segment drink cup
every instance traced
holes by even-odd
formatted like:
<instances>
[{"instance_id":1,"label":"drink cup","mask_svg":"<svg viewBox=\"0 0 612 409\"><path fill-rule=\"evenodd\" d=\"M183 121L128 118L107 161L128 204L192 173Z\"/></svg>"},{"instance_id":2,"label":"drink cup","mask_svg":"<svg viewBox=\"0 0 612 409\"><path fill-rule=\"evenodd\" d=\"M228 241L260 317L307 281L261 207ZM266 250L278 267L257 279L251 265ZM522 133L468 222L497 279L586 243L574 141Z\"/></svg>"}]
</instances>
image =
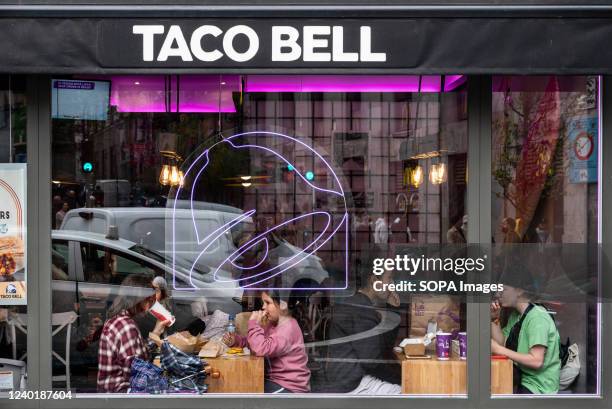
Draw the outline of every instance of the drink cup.
<instances>
[{"instance_id":1,"label":"drink cup","mask_svg":"<svg viewBox=\"0 0 612 409\"><path fill-rule=\"evenodd\" d=\"M157 300L150 309L149 312L157 319L161 321L170 321L169 327L173 325L175 321L175 317L160 303Z\"/></svg>"},{"instance_id":2,"label":"drink cup","mask_svg":"<svg viewBox=\"0 0 612 409\"><path fill-rule=\"evenodd\" d=\"M467 333L465 332L459 332L458 335L459 345L460 359L465 360L467 359Z\"/></svg>"},{"instance_id":3,"label":"drink cup","mask_svg":"<svg viewBox=\"0 0 612 409\"><path fill-rule=\"evenodd\" d=\"M450 356L451 345L452 335L451 333L436 333L436 348L437 356L438 360L449 360Z\"/></svg>"}]
</instances>

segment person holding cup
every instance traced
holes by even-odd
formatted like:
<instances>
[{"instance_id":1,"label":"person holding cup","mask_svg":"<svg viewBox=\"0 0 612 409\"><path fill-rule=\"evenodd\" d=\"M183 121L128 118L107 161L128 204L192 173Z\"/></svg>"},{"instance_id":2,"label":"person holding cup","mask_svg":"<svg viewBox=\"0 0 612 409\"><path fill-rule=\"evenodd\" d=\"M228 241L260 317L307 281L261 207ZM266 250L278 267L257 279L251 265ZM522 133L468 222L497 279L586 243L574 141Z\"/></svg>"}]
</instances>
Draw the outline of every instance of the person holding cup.
<instances>
[{"instance_id":1,"label":"person holding cup","mask_svg":"<svg viewBox=\"0 0 612 409\"><path fill-rule=\"evenodd\" d=\"M130 384L131 365L134 358L148 360L151 356L156 344L144 340L134 318L147 312L156 302L156 294L153 284L153 276L143 273L129 275L122 282L117 295L107 313L107 319L103 326L99 342L97 387L99 392L112 393L126 393ZM165 320L158 320L152 333L160 336L171 321Z\"/></svg>"},{"instance_id":2,"label":"person holding cup","mask_svg":"<svg viewBox=\"0 0 612 409\"><path fill-rule=\"evenodd\" d=\"M248 333L246 337L241 336L233 332L224 333L223 342L229 346L248 347L255 355L265 357L267 361L264 388L265 393L302 393L310 391L310 371L307 366L308 360L304 344L303 335L298 323L291 315L288 303L280 298L278 292L270 290L261 292L262 310L253 311L248 322Z\"/></svg>"},{"instance_id":3,"label":"person holding cup","mask_svg":"<svg viewBox=\"0 0 612 409\"><path fill-rule=\"evenodd\" d=\"M559 391L560 367L559 349L560 339L555 323L546 309L533 303L536 291L533 280L528 271L524 270L505 275L501 281L504 285L504 289L491 304L491 332L492 336L491 345L491 352L495 355L502 355L514 361L514 374L515 392L521 394L553 394ZM506 324L502 329L499 318L501 307L513 309Z\"/></svg>"}]
</instances>

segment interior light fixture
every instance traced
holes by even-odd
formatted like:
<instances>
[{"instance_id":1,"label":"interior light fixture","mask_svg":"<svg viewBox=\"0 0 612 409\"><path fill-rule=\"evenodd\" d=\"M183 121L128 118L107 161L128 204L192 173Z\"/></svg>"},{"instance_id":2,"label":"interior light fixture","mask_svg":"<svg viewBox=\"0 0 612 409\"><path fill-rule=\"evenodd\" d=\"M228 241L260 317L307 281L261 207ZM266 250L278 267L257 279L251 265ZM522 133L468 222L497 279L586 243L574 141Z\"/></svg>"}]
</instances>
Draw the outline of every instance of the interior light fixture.
<instances>
[{"instance_id":1,"label":"interior light fixture","mask_svg":"<svg viewBox=\"0 0 612 409\"><path fill-rule=\"evenodd\" d=\"M410 180L409 179L410 184L418 188L423 182L424 177L423 168L419 165L416 166L410 170L409 176Z\"/></svg>"},{"instance_id":2,"label":"interior light fixture","mask_svg":"<svg viewBox=\"0 0 612 409\"><path fill-rule=\"evenodd\" d=\"M179 168L178 164L182 159L179 155L174 152L170 151L161 151L162 156L166 162L162 166L159 178L159 183L163 186L169 186L173 187L180 186L182 187L184 182L184 173Z\"/></svg>"},{"instance_id":3,"label":"interior light fixture","mask_svg":"<svg viewBox=\"0 0 612 409\"><path fill-rule=\"evenodd\" d=\"M159 178L159 182L162 186L166 186L170 184L170 175L171 173L170 166L166 164L165 163L162 167Z\"/></svg>"},{"instance_id":4,"label":"interior light fixture","mask_svg":"<svg viewBox=\"0 0 612 409\"><path fill-rule=\"evenodd\" d=\"M175 164L171 166L170 177L170 185L173 186L178 186L180 183L180 177L178 168Z\"/></svg>"},{"instance_id":5,"label":"interior light fixture","mask_svg":"<svg viewBox=\"0 0 612 409\"><path fill-rule=\"evenodd\" d=\"M433 164L431 165L429 177L432 184L437 185L442 184L446 179L446 165L443 163L436 163L438 164Z\"/></svg>"},{"instance_id":6,"label":"interior light fixture","mask_svg":"<svg viewBox=\"0 0 612 409\"><path fill-rule=\"evenodd\" d=\"M409 159L414 160L425 159L429 159L436 158L442 156L443 153L447 153L448 152L443 150L439 150L437 151L425 152L414 155L409 158Z\"/></svg>"}]
</instances>

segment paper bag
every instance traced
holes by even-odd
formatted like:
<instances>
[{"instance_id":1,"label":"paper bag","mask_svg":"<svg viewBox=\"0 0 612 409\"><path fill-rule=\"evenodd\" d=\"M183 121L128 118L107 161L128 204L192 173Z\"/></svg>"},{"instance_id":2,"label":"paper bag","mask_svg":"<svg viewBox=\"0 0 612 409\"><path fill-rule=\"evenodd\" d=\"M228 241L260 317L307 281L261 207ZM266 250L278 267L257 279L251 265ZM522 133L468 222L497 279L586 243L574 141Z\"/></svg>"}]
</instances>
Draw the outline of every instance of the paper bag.
<instances>
[{"instance_id":1,"label":"paper bag","mask_svg":"<svg viewBox=\"0 0 612 409\"><path fill-rule=\"evenodd\" d=\"M410 328L409 337L423 337L426 333L429 320L432 319L437 323L437 330L452 333L459 331L460 323L460 302L458 296L442 295L415 295L411 297Z\"/></svg>"},{"instance_id":2,"label":"paper bag","mask_svg":"<svg viewBox=\"0 0 612 409\"><path fill-rule=\"evenodd\" d=\"M224 349L223 345L219 342L215 340L211 340L205 344L200 351L198 355L203 358L215 358L220 355L221 355Z\"/></svg>"},{"instance_id":3,"label":"paper bag","mask_svg":"<svg viewBox=\"0 0 612 409\"><path fill-rule=\"evenodd\" d=\"M201 343L198 337L192 336L187 330L182 332L176 333L166 338L166 340L183 352L188 354L192 354L196 349L197 345ZM162 340L155 334L149 332L149 337L157 346L161 346Z\"/></svg>"}]
</instances>

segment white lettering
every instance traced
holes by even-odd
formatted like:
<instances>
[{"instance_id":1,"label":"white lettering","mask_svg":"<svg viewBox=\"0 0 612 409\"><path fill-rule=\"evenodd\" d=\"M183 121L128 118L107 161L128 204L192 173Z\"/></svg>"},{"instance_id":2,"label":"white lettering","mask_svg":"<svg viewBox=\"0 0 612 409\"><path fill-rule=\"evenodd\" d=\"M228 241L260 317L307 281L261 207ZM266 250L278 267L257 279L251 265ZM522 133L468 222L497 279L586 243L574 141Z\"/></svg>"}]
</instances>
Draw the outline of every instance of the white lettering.
<instances>
[{"instance_id":1,"label":"white lettering","mask_svg":"<svg viewBox=\"0 0 612 409\"><path fill-rule=\"evenodd\" d=\"M371 47L371 27L367 26L362 26L360 29L360 60L363 62L386 62L386 53L373 53Z\"/></svg>"},{"instance_id":2,"label":"white lettering","mask_svg":"<svg viewBox=\"0 0 612 409\"><path fill-rule=\"evenodd\" d=\"M229 29L224 36L223 41L223 49L228 57L237 62L244 62L253 58L256 54L259 48L259 39L255 31L251 28L245 25L238 25ZM234 38L240 34L245 35L249 41L249 47L244 53L240 53L235 50L233 44Z\"/></svg>"},{"instance_id":3,"label":"white lettering","mask_svg":"<svg viewBox=\"0 0 612 409\"><path fill-rule=\"evenodd\" d=\"M412 266L411 275L415 275L418 270L419 272L421 261L421 259L419 258L412 258L411 257L410 262Z\"/></svg>"},{"instance_id":4,"label":"white lettering","mask_svg":"<svg viewBox=\"0 0 612 409\"><path fill-rule=\"evenodd\" d=\"M332 30L333 30L332 39L332 44L333 61L354 62L358 61L358 53L354 52L344 53L344 43L343 26L334 26Z\"/></svg>"},{"instance_id":5,"label":"white lettering","mask_svg":"<svg viewBox=\"0 0 612 409\"><path fill-rule=\"evenodd\" d=\"M329 35L331 30L329 26L304 26L303 31L304 40L303 41L303 60L307 62L313 61L327 62L331 61L331 54L328 52L315 52L314 50L318 48L328 48L328 39L315 38L315 36Z\"/></svg>"},{"instance_id":6,"label":"white lettering","mask_svg":"<svg viewBox=\"0 0 612 409\"><path fill-rule=\"evenodd\" d=\"M133 28L133 34L139 34L143 36L143 61L153 61L154 57L154 36L158 34L164 34L164 26L160 25L134 25Z\"/></svg>"},{"instance_id":7,"label":"white lettering","mask_svg":"<svg viewBox=\"0 0 612 409\"><path fill-rule=\"evenodd\" d=\"M384 291L382 287L380 286L383 284L382 281L378 280L373 283L373 289L378 292L380 291Z\"/></svg>"},{"instance_id":8,"label":"white lettering","mask_svg":"<svg viewBox=\"0 0 612 409\"><path fill-rule=\"evenodd\" d=\"M179 57L184 61L193 61L193 58L179 25L172 25L170 28L162 46L156 61L167 61L169 57ZM174 47L174 43L176 43L176 47Z\"/></svg>"},{"instance_id":9,"label":"white lettering","mask_svg":"<svg viewBox=\"0 0 612 409\"><path fill-rule=\"evenodd\" d=\"M383 274L385 270L382 268L384 260L385 259L379 258L375 258L373 261L373 274L378 276Z\"/></svg>"},{"instance_id":10,"label":"white lettering","mask_svg":"<svg viewBox=\"0 0 612 409\"><path fill-rule=\"evenodd\" d=\"M218 61L225 56L236 62L245 62L254 58L259 50L259 37L251 27L244 25L237 25L230 28L224 33L222 29L214 25L203 25L195 29L187 41L179 25L171 25L167 31L163 25L134 25L132 28L133 34L142 36L142 61L155 61L155 35L166 35L157 56L156 61L164 62L173 57L189 62L196 60L207 62ZM305 62L328 62L332 61L345 62L385 62L387 57L385 52L373 52L371 26L360 26L359 50L347 51L343 26L302 26L302 33L295 27L284 25L282 26L272 26L271 60L280 62L297 61L301 59ZM235 47L235 38L240 35L245 36L248 43L246 51L238 51ZM219 43L222 36L222 48Z\"/></svg>"},{"instance_id":11,"label":"white lettering","mask_svg":"<svg viewBox=\"0 0 612 409\"><path fill-rule=\"evenodd\" d=\"M299 31L291 26L272 26L272 61L294 61L300 58L301 54L301 48L297 43L299 36ZM283 48L289 48L290 52L283 52Z\"/></svg>"},{"instance_id":12,"label":"white lettering","mask_svg":"<svg viewBox=\"0 0 612 409\"><path fill-rule=\"evenodd\" d=\"M209 35L216 37L222 34L222 30L214 25L204 25L197 28L192 34L190 42L191 51L196 58L201 61L210 62L220 59L223 55L219 50L215 49L212 51L205 51L202 45L202 40L204 36Z\"/></svg>"}]
</instances>

